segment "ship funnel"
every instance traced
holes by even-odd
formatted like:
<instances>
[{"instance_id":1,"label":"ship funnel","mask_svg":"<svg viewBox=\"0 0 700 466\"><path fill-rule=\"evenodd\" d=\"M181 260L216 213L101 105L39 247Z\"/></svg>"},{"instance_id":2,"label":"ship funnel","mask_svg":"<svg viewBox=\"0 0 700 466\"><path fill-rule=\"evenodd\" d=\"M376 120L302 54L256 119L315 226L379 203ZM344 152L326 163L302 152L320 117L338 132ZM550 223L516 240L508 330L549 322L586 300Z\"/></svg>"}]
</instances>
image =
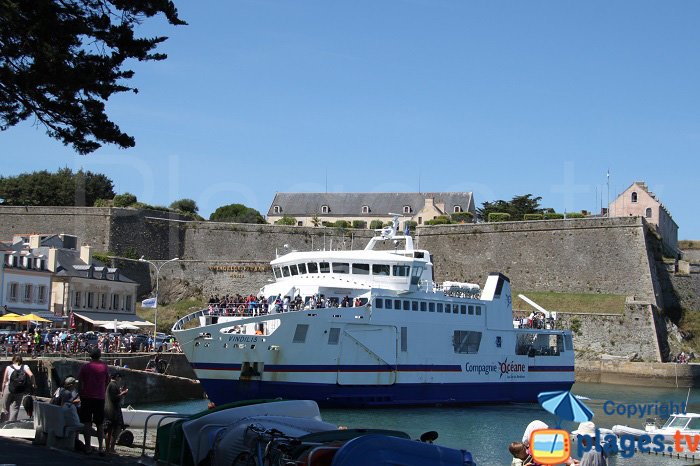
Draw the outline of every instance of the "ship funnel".
<instances>
[{"instance_id":1,"label":"ship funnel","mask_svg":"<svg viewBox=\"0 0 700 466\"><path fill-rule=\"evenodd\" d=\"M499 299L503 296L511 297L510 281L508 277L500 273L490 273L484 288L481 293L481 299L484 300L491 301L495 299Z\"/></svg>"}]
</instances>

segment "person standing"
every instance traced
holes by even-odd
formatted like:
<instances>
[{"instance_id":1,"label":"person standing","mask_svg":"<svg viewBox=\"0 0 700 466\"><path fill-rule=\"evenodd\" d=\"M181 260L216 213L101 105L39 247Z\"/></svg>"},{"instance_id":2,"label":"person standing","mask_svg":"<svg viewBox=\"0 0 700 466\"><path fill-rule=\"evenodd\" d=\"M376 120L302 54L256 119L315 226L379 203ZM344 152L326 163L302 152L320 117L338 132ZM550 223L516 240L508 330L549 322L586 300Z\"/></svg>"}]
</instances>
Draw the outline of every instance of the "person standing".
<instances>
[{"instance_id":1,"label":"person standing","mask_svg":"<svg viewBox=\"0 0 700 466\"><path fill-rule=\"evenodd\" d=\"M22 401L25 395L30 393L36 386L33 373L28 366L23 364L23 359L19 354L12 357L12 363L6 367L3 377L2 384L2 391L5 401L3 405L4 412L8 413L8 420L12 422L17 420Z\"/></svg>"},{"instance_id":2,"label":"person standing","mask_svg":"<svg viewBox=\"0 0 700 466\"><path fill-rule=\"evenodd\" d=\"M580 461L580 466L607 466L607 461L604 453L602 449L598 450L595 445L592 444L596 434L596 427L594 423L590 421L586 421L579 424L577 431L579 436L583 436L581 442L585 448L589 448L589 450L584 453Z\"/></svg>"},{"instance_id":3,"label":"person standing","mask_svg":"<svg viewBox=\"0 0 700 466\"><path fill-rule=\"evenodd\" d=\"M104 455L103 445L104 431L103 426L106 388L109 381L109 374L107 365L101 359L101 352L99 348L93 347L90 352L91 361L81 367L79 373L79 394L81 402L79 413L80 420L84 425L85 453L91 453L91 423L96 425L99 450L100 455Z\"/></svg>"},{"instance_id":4,"label":"person standing","mask_svg":"<svg viewBox=\"0 0 700 466\"><path fill-rule=\"evenodd\" d=\"M106 441L105 444L107 452L114 453L116 442L122 429L124 424L122 411L121 407L124 396L128 393L128 389L120 385L121 381L121 374L118 372L114 372L111 377L111 381L107 387L105 397L105 426L106 432L105 437Z\"/></svg>"}]
</instances>

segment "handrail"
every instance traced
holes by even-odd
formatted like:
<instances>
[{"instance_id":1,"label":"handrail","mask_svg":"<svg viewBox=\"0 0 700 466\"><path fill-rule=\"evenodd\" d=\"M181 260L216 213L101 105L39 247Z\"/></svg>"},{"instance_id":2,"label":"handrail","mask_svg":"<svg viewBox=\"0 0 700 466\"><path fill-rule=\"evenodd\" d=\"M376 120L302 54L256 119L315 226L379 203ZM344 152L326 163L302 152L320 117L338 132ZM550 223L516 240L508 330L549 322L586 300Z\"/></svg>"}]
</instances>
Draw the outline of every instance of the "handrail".
<instances>
[{"instance_id":1,"label":"handrail","mask_svg":"<svg viewBox=\"0 0 700 466\"><path fill-rule=\"evenodd\" d=\"M157 431L161 426L162 421L167 418L174 418L181 419L188 418L192 415L187 415L174 413L168 414L169 413L155 412L157 413L152 413L147 416L144 425L143 439L141 456L145 456L146 442L149 421L151 417L158 415L163 416L158 422L156 428L156 434L157 436ZM168 440L168 448L170 445L170 441L172 437L172 430L170 436ZM175 464L169 462L166 464Z\"/></svg>"}]
</instances>

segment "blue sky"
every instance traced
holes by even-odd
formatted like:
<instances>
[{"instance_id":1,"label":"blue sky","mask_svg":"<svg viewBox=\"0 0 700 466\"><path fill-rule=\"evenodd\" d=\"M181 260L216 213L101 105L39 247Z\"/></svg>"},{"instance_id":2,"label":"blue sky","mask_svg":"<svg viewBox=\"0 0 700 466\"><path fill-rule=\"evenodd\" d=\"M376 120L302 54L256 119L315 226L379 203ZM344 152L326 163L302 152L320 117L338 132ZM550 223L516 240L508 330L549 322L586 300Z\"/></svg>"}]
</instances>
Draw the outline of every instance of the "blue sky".
<instances>
[{"instance_id":1,"label":"blue sky","mask_svg":"<svg viewBox=\"0 0 700 466\"><path fill-rule=\"evenodd\" d=\"M276 192L413 191L425 191L473 191L477 203L531 193L543 197L542 205L560 211L598 210L607 200L606 172L609 168L611 199L636 180L645 180L678 222L680 239L700 239L700 215L688 194L697 184L700 142L700 2L602 1L468 1L464 0L346 1L175 1L188 26L173 28L161 20L144 22L143 35L165 34L171 38L159 48L170 56L165 62L134 63L136 94L122 94L107 105L113 119L138 142L130 151L107 146L92 155L80 156L50 138L30 121L0 133L4 175L65 166L106 173L114 182L116 192L133 192L143 202L165 206L179 198L195 198L204 217L220 206L238 201L266 213Z\"/></svg>"}]
</instances>

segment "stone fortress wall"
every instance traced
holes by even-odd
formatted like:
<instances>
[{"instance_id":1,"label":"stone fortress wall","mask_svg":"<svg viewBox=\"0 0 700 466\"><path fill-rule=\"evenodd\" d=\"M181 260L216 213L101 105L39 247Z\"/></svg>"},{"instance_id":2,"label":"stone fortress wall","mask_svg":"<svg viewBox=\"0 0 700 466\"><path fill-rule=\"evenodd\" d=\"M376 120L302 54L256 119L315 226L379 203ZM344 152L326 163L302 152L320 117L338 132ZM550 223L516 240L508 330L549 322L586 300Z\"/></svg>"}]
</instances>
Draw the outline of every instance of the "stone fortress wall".
<instances>
[{"instance_id":1,"label":"stone fortress wall","mask_svg":"<svg viewBox=\"0 0 700 466\"><path fill-rule=\"evenodd\" d=\"M166 212L114 208L2 207L0 211L0 239L6 240L19 233L64 233L77 235L80 243L94 245L94 250L158 261L178 257L182 260L161 269L161 295L177 299L193 295L207 297L212 294L257 292L272 277L267 263L277 254L295 249L304 250L363 248L374 232L366 230L340 230L333 228L320 228L190 221ZM655 264L661 259L657 240L649 232L642 218L603 218L451 225L418 228L415 237L416 247L427 249L433 254L436 281L451 280L474 282L483 285L489 272L500 271L508 276L516 290L622 294L648 304L652 316L663 305L662 283L672 283ZM653 339L655 318L642 317L636 305L629 304L621 317L578 317L581 327L579 339L590 340L594 335L621 334L614 345L599 341L594 347L603 352L625 356L635 353L644 360L659 360L666 351L663 342L640 347L621 344L626 333L634 337L644 334L644 340ZM133 261L119 261L117 265L131 278L141 283L155 283L154 272L145 264ZM660 337L665 339L665 329L656 329ZM139 288L140 294L149 291L145 285Z\"/></svg>"}]
</instances>

